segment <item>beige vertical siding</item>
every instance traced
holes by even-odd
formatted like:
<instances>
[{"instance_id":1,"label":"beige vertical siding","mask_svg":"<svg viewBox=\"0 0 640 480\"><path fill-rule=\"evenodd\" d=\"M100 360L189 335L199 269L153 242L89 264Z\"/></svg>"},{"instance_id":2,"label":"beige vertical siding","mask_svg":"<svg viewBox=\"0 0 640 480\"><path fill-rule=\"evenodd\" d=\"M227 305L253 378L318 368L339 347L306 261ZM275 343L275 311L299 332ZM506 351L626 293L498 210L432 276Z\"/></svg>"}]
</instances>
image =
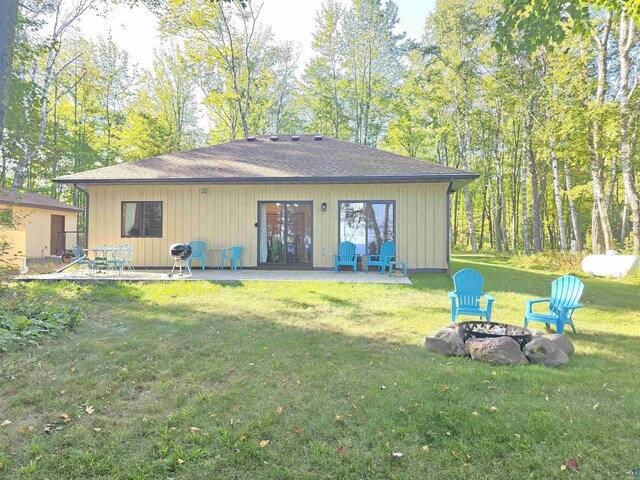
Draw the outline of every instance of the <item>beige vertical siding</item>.
<instances>
[{"instance_id":1,"label":"beige vertical siding","mask_svg":"<svg viewBox=\"0 0 640 480\"><path fill-rule=\"evenodd\" d=\"M135 249L135 264L141 266L169 266L172 262L168 254L168 246L173 243L194 240L205 240L210 248L226 248L237 245L245 247L243 259L245 266L257 266L257 202L262 201L313 201L313 267L324 268L332 267L338 241L338 201L343 200L394 200L396 204L396 230L397 258L407 261L409 268L447 269L446 208L448 183L420 184L320 185L223 185L89 186L89 245L131 242ZM163 201L163 237L152 239L121 238L121 201ZM327 203L327 212L320 211L322 202Z\"/></svg>"},{"instance_id":2,"label":"beige vertical siding","mask_svg":"<svg viewBox=\"0 0 640 480\"><path fill-rule=\"evenodd\" d=\"M51 215L63 215L65 218L65 231L75 231L77 228L77 213L65 211L33 207L18 206L13 208L13 212L20 221L19 227L15 230L0 232L10 245L10 253L6 256L18 259L13 263L19 264L19 259L26 256L31 258L51 255Z\"/></svg>"},{"instance_id":3,"label":"beige vertical siding","mask_svg":"<svg viewBox=\"0 0 640 480\"><path fill-rule=\"evenodd\" d=\"M38 257L54 255L57 252L51 252L51 215L60 215L65 217L65 231L76 231L77 227L77 213L58 210L53 210L40 208L22 207L25 213L24 227L26 231L26 257Z\"/></svg>"}]
</instances>

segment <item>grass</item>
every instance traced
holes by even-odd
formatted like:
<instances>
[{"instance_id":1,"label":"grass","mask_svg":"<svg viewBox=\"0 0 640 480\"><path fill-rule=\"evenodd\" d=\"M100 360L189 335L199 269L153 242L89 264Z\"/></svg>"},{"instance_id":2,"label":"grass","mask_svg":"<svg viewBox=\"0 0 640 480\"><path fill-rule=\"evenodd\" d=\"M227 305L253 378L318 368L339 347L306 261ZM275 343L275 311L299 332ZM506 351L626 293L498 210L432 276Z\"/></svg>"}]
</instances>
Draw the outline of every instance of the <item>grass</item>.
<instances>
[{"instance_id":1,"label":"grass","mask_svg":"<svg viewBox=\"0 0 640 480\"><path fill-rule=\"evenodd\" d=\"M237 479L366 478L467 478L471 479L568 478L576 474L561 468L567 457L578 459L581 477L592 479L626 478L626 471L640 467L640 392L639 386L640 282L586 278L585 307L575 315L578 334L570 334L577 350L570 363L559 370L534 366L494 367L462 359L439 357L426 352L420 344L424 335L450 322L447 293L452 283L446 275L415 275L411 286L314 283L265 283L225 284L203 283L77 285L73 284L29 284L10 287L50 301L78 305L88 318L75 331L44 340L39 346L0 356L0 422L13 422L0 427L0 475L9 478ZM553 272L527 270L508 260L474 256L457 256L453 268L473 267L484 273L487 291L496 297L496 320L521 323L525 299L547 295Z\"/></svg>"}]
</instances>

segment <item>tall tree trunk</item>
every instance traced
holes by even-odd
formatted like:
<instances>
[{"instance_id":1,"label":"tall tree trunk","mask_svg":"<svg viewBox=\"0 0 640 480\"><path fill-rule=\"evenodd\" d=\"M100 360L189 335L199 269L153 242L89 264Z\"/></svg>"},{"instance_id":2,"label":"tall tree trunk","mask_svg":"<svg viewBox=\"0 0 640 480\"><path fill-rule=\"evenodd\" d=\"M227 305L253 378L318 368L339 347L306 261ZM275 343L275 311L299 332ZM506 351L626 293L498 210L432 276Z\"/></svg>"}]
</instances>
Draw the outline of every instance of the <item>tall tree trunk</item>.
<instances>
[{"instance_id":1,"label":"tall tree trunk","mask_svg":"<svg viewBox=\"0 0 640 480\"><path fill-rule=\"evenodd\" d=\"M626 239L628 231L628 206L629 204L628 199L625 194L623 208L621 214L621 218L620 241L620 245L623 250L626 246Z\"/></svg>"},{"instance_id":2,"label":"tall tree trunk","mask_svg":"<svg viewBox=\"0 0 640 480\"><path fill-rule=\"evenodd\" d=\"M601 150L602 126L599 114L605 99L607 85L608 65L608 44L612 23L612 14L607 12L601 38L597 33L593 36L598 48L598 78L595 102L598 115L594 115L590 143L590 164L592 178L594 198L594 213L592 223L592 250L596 253L600 252L599 239L601 232L605 250L610 250L614 248L614 243L612 230L608 212L605 203L604 188L605 184L604 175L604 161Z\"/></svg>"},{"instance_id":3,"label":"tall tree trunk","mask_svg":"<svg viewBox=\"0 0 640 480\"><path fill-rule=\"evenodd\" d=\"M4 122L8 105L9 97L9 90L12 74L12 64L14 47L16 30L19 8L19 0L2 0L2 5L0 8L0 145L2 145L4 128Z\"/></svg>"},{"instance_id":4,"label":"tall tree trunk","mask_svg":"<svg viewBox=\"0 0 640 480\"><path fill-rule=\"evenodd\" d=\"M563 204L560 183L558 164L555 148L555 143L551 135L549 139L551 161L554 191L554 195L556 207L556 212L560 242L560 248L561 252L565 253L568 247L567 243L566 226L564 215Z\"/></svg>"},{"instance_id":5,"label":"tall tree trunk","mask_svg":"<svg viewBox=\"0 0 640 480\"><path fill-rule=\"evenodd\" d=\"M471 142L470 137L469 110L468 101L469 103L467 79L463 77L463 91L462 120L460 117L460 108L457 108L456 125L459 153L462 165L465 170L470 171L471 167L468 155ZM468 185L463 187L469 235L469 240L472 252L475 253L478 251L475 229L473 211L473 205ZM464 121L464 125L460 124Z\"/></svg>"},{"instance_id":6,"label":"tall tree trunk","mask_svg":"<svg viewBox=\"0 0 640 480\"><path fill-rule=\"evenodd\" d=\"M497 203L495 196L492 179L490 177L487 184L490 206L490 211L491 219L490 217L492 240L492 245L496 248L498 252L502 252L503 249L500 228L501 224L500 217L498 212Z\"/></svg>"},{"instance_id":7,"label":"tall tree trunk","mask_svg":"<svg viewBox=\"0 0 640 480\"><path fill-rule=\"evenodd\" d=\"M539 186L539 181L536 167L535 156L529 139L527 150L529 162L529 167L531 179L531 214L532 236L532 245L534 254L542 251L542 225L540 199Z\"/></svg>"},{"instance_id":8,"label":"tall tree trunk","mask_svg":"<svg viewBox=\"0 0 640 480\"><path fill-rule=\"evenodd\" d=\"M566 160L564 163L565 181L565 187L567 195L571 220L572 227L575 239L576 245L576 251L582 251L583 247L580 226L579 226L577 210L574 201L571 196L572 185L571 181L569 164Z\"/></svg>"},{"instance_id":9,"label":"tall tree trunk","mask_svg":"<svg viewBox=\"0 0 640 480\"><path fill-rule=\"evenodd\" d=\"M498 198L499 212L498 216L500 225L501 238L505 252L509 253L509 240L508 238L506 221L507 213L506 200L504 191L503 172L503 160L501 157L497 163L496 167L497 177Z\"/></svg>"},{"instance_id":10,"label":"tall tree trunk","mask_svg":"<svg viewBox=\"0 0 640 480\"><path fill-rule=\"evenodd\" d=\"M530 255L529 232L528 206L527 195L527 163L528 156L525 151L527 147L527 141L523 141L522 163L520 171L521 193L521 208L522 230L523 247L524 249L525 255ZM527 134L526 125L524 134L526 139Z\"/></svg>"},{"instance_id":11,"label":"tall tree trunk","mask_svg":"<svg viewBox=\"0 0 640 480\"><path fill-rule=\"evenodd\" d=\"M634 34L634 23L632 18L627 16L624 8L620 15L620 31L619 40L620 82L619 94L620 98L620 144L619 155L626 196L628 200L632 215L633 251L637 255L640 251L640 202L634 180L633 169L631 161L632 147L632 136L630 130L630 117L629 102L634 90L629 88L629 72L630 68L629 53L632 45Z\"/></svg>"},{"instance_id":12,"label":"tall tree trunk","mask_svg":"<svg viewBox=\"0 0 640 480\"><path fill-rule=\"evenodd\" d=\"M339 138L339 104L338 100L337 79L337 71L336 60L334 57L332 60L332 69L333 91L334 115L334 136L336 139Z\"/></svg>"}]
</instances>

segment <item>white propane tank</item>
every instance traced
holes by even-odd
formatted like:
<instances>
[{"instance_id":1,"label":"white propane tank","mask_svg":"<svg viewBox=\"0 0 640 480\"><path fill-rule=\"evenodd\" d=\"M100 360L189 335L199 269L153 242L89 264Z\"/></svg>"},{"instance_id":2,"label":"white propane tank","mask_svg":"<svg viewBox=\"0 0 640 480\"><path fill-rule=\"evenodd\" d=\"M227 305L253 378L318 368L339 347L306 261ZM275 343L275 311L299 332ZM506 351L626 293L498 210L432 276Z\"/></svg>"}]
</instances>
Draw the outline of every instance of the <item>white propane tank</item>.
<instances>
[{"instance_id":1,"label":"white propane tank","mask_svg":"<svg viewBox=\"0 0 640 480\"><path fill-rule=\"evenodd\" d=\"M581 265L583 272L598 276L609 276L619 278L623 278L627 276L637 274L640 268L640 261L636 255L619 255L617 251L613 250L609 250L605 255L590 254L584 258Z\"/></svg>"},{"instance_id":2,"label":"white propane tank","mask_svg":"<svg viewBox=\"0 0 640 480\"><path fill-rule=\"evenodd\" d=\"M27 274L29 270L27 264L27 260L24 256L22 259L21 257L21 265L19 269L20 276L21 275L25 275Z\"/></svg>"}]
</instances>

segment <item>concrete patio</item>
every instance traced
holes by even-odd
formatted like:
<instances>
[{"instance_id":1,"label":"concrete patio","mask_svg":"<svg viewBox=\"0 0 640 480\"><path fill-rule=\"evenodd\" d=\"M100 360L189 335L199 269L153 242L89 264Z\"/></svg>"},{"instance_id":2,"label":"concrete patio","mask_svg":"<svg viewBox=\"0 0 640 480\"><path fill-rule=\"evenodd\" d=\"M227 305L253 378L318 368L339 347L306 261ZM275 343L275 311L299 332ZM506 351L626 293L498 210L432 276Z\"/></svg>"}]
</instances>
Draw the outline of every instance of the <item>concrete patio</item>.
<instances>
[{"instance_id":1,"label":"concrete patio","mask_svg":"<svg viewBox=\"0 0 640 480\"><path fill-rule=\"evenodd\" d=\"M256 281L329 282L358 283L396 284L411 284L411 280L400 273L395 273L391 276L373 272L368 273L360 272L355 273L344 271L337 273L324 270L252 270L248 269L235 271L227 270L193 270L193 276L185 275L181 277L176 274L169 279L168 270L137 270L133 272L125 272L120 275L116 273L98 273L92 276L85 272L69 271L45 274L18 276L14 277L14 281L63 281L86 282L121 281L136 282L181 281L208 281L233 282Z\"/></svg>"}]
</instances>

